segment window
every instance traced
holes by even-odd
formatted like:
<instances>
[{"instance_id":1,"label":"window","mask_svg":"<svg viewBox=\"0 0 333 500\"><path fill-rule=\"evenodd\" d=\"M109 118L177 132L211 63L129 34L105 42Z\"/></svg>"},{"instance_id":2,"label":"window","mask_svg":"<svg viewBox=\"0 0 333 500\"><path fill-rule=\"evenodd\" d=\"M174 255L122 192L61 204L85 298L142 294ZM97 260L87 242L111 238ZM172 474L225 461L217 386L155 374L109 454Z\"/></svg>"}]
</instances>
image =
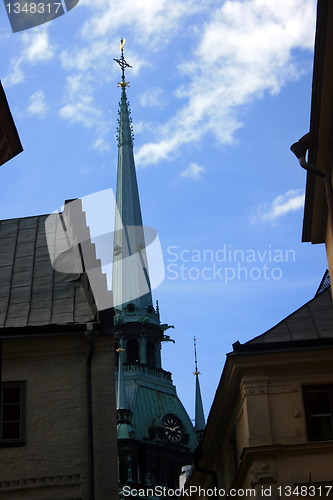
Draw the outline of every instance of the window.
<instances>
[{"instance_id":1,"label":"window","mask_svg":"<svg viewBox=\"0 0 333 500\"><path fill-rule=\"evenodd\" d=\"M303 388L305 409L307 424L309 441L333 440L333 385L322 385L318 386L308 386Z\"/></svg>"},{"instance_id":2,"label":"window","mask_svg":"<svg viewBox=\"0 0 333 500\"><path fill-rule=\"evenodd\" d=\"M25 408L26 390L25 382L4 382L1 384L0 417L0 445L16 445L25 443Z\"/></svg>"},{"instance_id":3,"label":"window","mask_svg":"<svg viewBox=\"0 0 333 500\"><path fill-rule=\"evenodd\" d=\"M146 345L146 349L147 363L148 367L152 368L156 367L156 347L155 343L150 340L148 340Z\"/></svg>"},{"instance_id":4,"label":"window","mask_svg":"<svg viewBox=\"0 0 333 500\"><path fill-rule=\"evenodd\" d=\"M132 339L128 341L127 342L126 346L127 354L127 362L130 364L134 364L139 363L139 344L137 340L136 339Z\"/></svg>"}]
</instances>

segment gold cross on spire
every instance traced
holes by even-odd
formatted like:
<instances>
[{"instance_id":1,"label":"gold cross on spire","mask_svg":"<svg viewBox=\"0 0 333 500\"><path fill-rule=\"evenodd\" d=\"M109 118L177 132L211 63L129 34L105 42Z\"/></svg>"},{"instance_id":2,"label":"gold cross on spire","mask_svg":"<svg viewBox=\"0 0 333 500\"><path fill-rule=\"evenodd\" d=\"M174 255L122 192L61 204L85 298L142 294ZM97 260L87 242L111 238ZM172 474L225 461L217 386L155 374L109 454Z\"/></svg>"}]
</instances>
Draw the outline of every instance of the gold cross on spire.
<instances>
[{"instance_id":1,"label":"gold cross on spire","mask_svg":"<svg viewBox=\"0 0 333 500\"><path fill-rule=\"evenodd\" d=\"M115 60L119 65L122 71L122 77L121 82L118 82L118 86L124 88L128 86L129 86L129 82L125 82L125 68L130 67L128 68L132 68L133 67L129 64L128 64L124 57L124 48L126 41L126 39L121 38L120 43L120 47L121 55L120 59L118 59L114 58L114 62Z\"/></svg>"}]
</instances>

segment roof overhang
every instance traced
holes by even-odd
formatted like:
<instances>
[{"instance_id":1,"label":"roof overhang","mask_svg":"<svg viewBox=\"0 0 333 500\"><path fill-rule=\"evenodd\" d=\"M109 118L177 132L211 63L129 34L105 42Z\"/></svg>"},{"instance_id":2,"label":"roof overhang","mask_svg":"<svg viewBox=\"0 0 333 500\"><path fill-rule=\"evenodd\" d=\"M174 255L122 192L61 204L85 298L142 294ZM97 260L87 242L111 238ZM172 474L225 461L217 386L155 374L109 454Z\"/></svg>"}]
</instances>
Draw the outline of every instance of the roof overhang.
<instances>
[{"instance_id":1,"label":"roof overhang","mask_svg":"<svg viewBox=\"0 0 333 500\"><path fill-rule=\"evenodd\" d=\"M0 81L0 165L2 165L23 151L23 148L14 122L6 97L4 90Z\"/></svg>"},{"instance_id":2,"label":"roof overhang","mask_svg":"<svg viewBox=\"0 0 333 500\"><path fill-rule=\"evenodd\" d=\"M310 127L310 141L308 157L308 162L325 172L331 173L333 156L333 81L333 3L325 0L318 0L313 76ZM303 228L302 241L322 244L325 240L328 214L324 183L323 179L308 171L307 176Z\"/></svg>"}]
</instances>

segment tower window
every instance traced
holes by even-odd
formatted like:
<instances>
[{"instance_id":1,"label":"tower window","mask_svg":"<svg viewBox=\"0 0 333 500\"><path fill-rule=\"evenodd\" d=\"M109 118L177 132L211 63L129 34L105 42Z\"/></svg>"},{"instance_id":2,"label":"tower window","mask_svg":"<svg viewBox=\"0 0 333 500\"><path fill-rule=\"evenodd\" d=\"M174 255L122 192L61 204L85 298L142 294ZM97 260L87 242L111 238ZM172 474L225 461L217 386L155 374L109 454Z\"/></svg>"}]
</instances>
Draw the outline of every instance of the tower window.
<instances>
[{"instance_id":1,"label":"tower window","mask_svg":"<svg viewBox=\"0 0 333 500\"><path fill-rule=\"evenodd\" d=\"M147 365L152 368L155 367L156 367L156 347L155 343L150 340L148 340L146 345Z\"/></svg>"},{"instance_id":2,"label":"tower window","mask_svg":"<svg viewBox=\"0 0 333 500\"><path fill-rule=\"evenodd\" d=\"M126 306L127 312L132 314L135 313L135 305L133 304L129 304Z\"/></svg>"},{"instance_id":3,"label":"tower window","mask_svg":"<svg viewBox=\"0 0 333 500\"><path fill-rule=\"evenodd\" d=\"M303 388L305 410L308 434L309 441L333 440L333 385L308 386Z\"/></svg>"},{"instance_id":4,"label":"tower window","mask_svg":"<svg viewBox=\"0 0 333 500\"><path fill-rule=\"evenodd\" d=\"M134 364L139 363L139 342L135 339L130 339L132 340L128 340L126 345L127 349L126 348L127 354L127 362L130 364Z\"/></svg>"},{"instance_id":5,"label":"tower window","mask_svg":"<svg viewBox=\"0 0 333 500\"><path fill-rule=\"evenodd\" d=\"M1 384L0 419L0 445L4 446L7 445L24 444L25 440L25 382L4 382Z\"/></svg>"}]
</instances>

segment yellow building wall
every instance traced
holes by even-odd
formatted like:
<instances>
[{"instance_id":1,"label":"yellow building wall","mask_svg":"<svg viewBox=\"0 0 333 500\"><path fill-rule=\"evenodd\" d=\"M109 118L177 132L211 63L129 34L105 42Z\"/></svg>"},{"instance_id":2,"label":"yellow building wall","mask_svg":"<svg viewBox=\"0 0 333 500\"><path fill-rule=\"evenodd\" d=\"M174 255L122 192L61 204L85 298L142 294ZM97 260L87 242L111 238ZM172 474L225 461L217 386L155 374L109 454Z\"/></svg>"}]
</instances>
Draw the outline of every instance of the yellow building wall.
<instances>
[{"instance_id":1,"label":"yellow building wall","mask_svg":"<svg viewBox=\"0 0 333 500\"><path fill-rule=\"evenodd\" d=\"M293 365L290 357L282 364L284 354L280 354L282 363L260 369L251 369L244 373L240 386L240 404L233 417L236 432L238 471L228 480L222 480L221 486L226 487L248 488L253 487L259 489L261 484L282 485L289 486L310 481L333 481L332 463L333 449L333 442L308 442L306 420L303 401L303 385L333 384L333 350L303 352L304 360L299 352ZM228 432L222 448L230 448Z\"/></svg>"}]
</instances>

